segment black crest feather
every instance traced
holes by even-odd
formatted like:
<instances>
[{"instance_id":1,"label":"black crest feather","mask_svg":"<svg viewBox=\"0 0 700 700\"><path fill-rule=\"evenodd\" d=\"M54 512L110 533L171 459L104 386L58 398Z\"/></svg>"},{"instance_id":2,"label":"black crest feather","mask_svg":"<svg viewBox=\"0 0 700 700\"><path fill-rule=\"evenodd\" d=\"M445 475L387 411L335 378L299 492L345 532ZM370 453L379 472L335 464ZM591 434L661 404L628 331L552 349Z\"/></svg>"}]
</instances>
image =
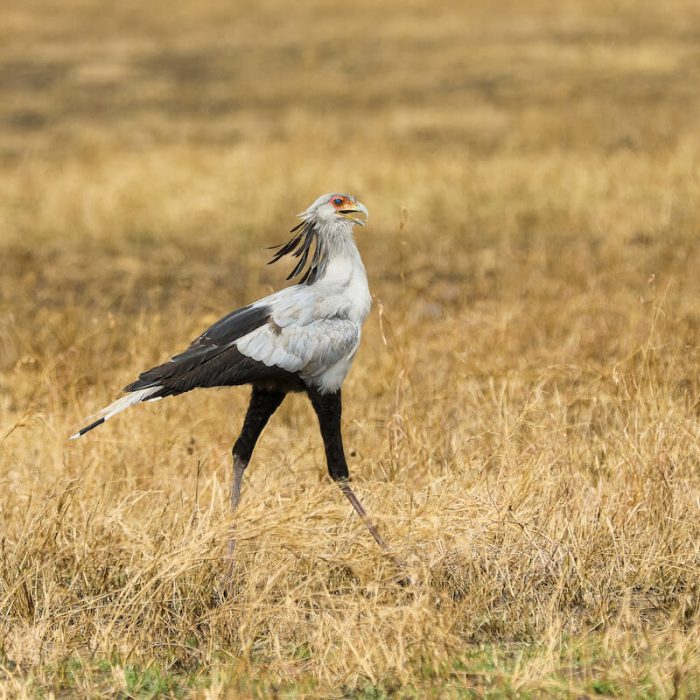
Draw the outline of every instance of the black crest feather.
<instances>
[{"instance_id":1,"label":"black crest feather","mask_svg":"<svg viewBox=\"0 0 700 700\"><path fill-rule=\"evenodd\" d=\"M286 243L271 247L277 249L268 264L273 264L286 255L292 255L299 259L291 273L287 277L287 281L300 275L299 284L314 284L325 261L324 247L314 223L309 221L302 221L289 231L295 235ZM309 256L312 246L314 247L314 253L308 266Z\"/></svg>"}]
</instances>

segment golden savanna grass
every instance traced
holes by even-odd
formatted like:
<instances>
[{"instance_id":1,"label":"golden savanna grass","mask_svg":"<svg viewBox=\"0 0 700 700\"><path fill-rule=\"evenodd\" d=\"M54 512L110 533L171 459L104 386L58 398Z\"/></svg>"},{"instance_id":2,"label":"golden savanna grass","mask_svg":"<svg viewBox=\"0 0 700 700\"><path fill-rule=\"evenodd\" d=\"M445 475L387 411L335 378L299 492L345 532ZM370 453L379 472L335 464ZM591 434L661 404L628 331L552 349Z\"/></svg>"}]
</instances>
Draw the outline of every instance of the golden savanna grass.
<instances>
[{"instance_id":1,"label":"golden savanna grass","mask_svg":"<svg viewBox=\"0 0 700 700\"><path fill-rule=\"evenodd\" d=\"M700 693L700 353L700 90L700 6L695 2L367 2L184 2L5 0L0 13L0 692L5 696L389 697L696 696ZM201 392L131 410L76 443L65 440L85 416L110 402L138 371L167 358L227 311L281 286L287 267L265 267L270 245L283 241L297 211L330 189L355 192L370 208L369 226L357 235L374 295L373 312L345 390L345 439L356 490L418 582L406 587L327 476L315 418L304 397L290 396L263 435L244 483L231 595L224 595L230 453L248 398L246 388Z\"/></svg>"}]
</instances>

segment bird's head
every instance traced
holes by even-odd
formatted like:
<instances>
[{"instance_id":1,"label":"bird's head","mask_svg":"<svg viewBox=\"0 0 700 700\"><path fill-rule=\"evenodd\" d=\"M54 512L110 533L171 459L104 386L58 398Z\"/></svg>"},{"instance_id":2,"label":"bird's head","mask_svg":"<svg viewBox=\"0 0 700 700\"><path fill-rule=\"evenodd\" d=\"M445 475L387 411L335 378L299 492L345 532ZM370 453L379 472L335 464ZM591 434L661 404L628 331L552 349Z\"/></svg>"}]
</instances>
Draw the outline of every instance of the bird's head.
<instances>
[{"instance_id":1,"label":"bird's head","mask_svg":"<svg viewBox=\"0 0 700 700\"><path fill-rule=\"evenodd\" d=\"M305 222L312 222L324 228L338 228L342 230L350 230L354 224L364 226L368 217L368 209L352 195L339 193L327 193L319 197L303 212L298 217Z\"/></svg>"},{"instance_id":2,"label":"bird's head","mask_svg":"<svg viewBox=\"0 0 700 700\"><path fill-rule=\"evenodd\" d=\"M289 231L294 235L292 239L283 245L273 247L277 249L270 263L274 263L286 255L292 255L299 260L287 279L300 276L300 283L312 284L325 269L331 254L352 239L352 228L356 223L364 227L368 214L367 208L352 195L336 193L328 193L319 197L303 212L298 215L300 222ZM313 256L309 257L313 245ZM359 215L364 215L364 220Z\"/></svg>"}]
</instances>

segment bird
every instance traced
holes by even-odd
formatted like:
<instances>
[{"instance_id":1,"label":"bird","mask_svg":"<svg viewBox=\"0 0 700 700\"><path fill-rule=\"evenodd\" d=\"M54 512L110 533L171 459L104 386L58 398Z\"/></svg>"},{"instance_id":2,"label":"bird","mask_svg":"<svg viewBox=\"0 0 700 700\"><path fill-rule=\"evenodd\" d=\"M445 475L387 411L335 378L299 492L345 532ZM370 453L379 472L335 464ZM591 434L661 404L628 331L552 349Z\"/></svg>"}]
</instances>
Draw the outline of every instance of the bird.
<instances>
[{"instance_id":1,"label":"bird","mask_svg":"<svg viewBox=\"0 0 700 700\"><path fill-rule=\"evenodd\" d=\"M341 389L360 344L362 327L371 309L371 298L366 271L353 235L354 226L364 227L369 217L368 209L352 194L328 193L317 198L308 208L296 216L300 221L291 229L292 239L271 249L276 250L268 265L290 256L298 259L287 279L297 282L259 300L228 313L201 334L187 348L168 361L143 372L123 390L127 393L94 415L92 421L70 437L78 439L125 410L137 404L179 395L197 388L250 385L252 389L242 428L232 448L233 473L230 495L231 511L235 511L240 501L243 477L262 431L287 394L301 392L308 396L318 419L329 475L352 505L381 549L388 553L389 548L350 485L341 429ZM235 538L232 534L228 547L229 555L234 552Z\"/></svg>"}]
</instances>

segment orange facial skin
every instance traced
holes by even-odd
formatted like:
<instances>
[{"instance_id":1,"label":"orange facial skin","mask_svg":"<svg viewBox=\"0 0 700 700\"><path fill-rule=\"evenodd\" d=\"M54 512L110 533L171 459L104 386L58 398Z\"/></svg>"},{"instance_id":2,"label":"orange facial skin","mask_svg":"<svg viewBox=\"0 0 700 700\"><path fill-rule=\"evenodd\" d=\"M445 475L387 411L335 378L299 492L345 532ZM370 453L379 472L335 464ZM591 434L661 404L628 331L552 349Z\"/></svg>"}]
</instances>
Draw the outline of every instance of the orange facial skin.
<instances>
[{"instance_id":1,"label":"orange facial skin","mask_svg":"<svg viewBox=\"0 0 700 700\"><path fill-rule=\"evenodd\" d=\"M347 208L351 207L353 204L347 197L341 196L333 196L329 201L336 209L340 209Z\"/></svg>"}]
</instances>

